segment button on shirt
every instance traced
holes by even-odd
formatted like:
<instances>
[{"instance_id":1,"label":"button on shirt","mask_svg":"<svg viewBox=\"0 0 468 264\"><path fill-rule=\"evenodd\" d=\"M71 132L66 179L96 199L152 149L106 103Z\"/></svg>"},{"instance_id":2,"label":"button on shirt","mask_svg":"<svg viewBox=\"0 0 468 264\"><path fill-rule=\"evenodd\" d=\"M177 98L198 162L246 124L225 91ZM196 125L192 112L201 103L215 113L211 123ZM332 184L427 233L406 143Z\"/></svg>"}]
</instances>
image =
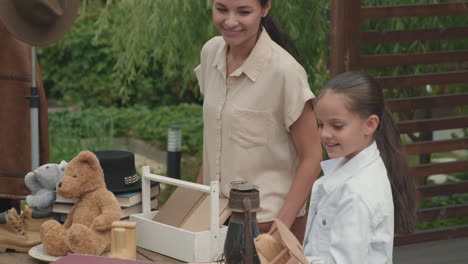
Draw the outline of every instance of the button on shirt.
<instances>
[{"instance_id":1,"label":"button on shirt","mask_svg":"<svg viewBox=\"0 0 468 264\"><path fill-rule=\"evenodd\" d=\"M259 186L261 211L257 213L258 222L273 221L283 204L295 175L299 162L291 137L289 128L300 116L306 102L314 97L307 82L307 76L304 70L289 53L272 41L264 28L254 48L243 64L229 76L226 76L226 53L228 47L222 37L216 37L208 41L204 46L201 53L201 63L195 70L204 99L203 110L204 131L203 156L203 175L204 185L214 180L219 180L221 193L228 198L231 181L244 181Z\"/></svg>"},{"instance_id":2,"label":"button on shirt","mask_svg":"<svg viewBox=\"0 0 468 264\"><path fill-rule=\"evenodd\" d=\"M326 160L321 163L324 175L314 183L311 198L307 225L304 243L304 252L310 263L323 264L327 263L366 264L392 263L394 228L394 213L392 195L390 184L385 166L380 156L376 143L375 142L344 164L344 158Z\"/></svg>"}]
</instances>

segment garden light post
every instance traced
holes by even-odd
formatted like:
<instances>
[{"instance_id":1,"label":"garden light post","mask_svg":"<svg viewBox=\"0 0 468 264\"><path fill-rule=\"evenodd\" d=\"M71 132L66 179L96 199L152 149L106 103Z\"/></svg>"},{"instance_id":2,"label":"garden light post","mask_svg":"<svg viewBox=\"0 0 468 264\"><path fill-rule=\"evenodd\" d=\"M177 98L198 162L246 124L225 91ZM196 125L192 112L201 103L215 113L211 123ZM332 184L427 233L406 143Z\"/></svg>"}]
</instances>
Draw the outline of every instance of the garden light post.
<instances>
[{"instance_id":1,"label":"garden light post","mask_svg":"<svg viewBox=\"0 0 468 264\"><path fill-rule=\"evenodd\" d=\"M31 171L39 167L39 102L39 96L37 84L36 73L36 51L34 45L31 48L31 82L30 95L26 97L29 101L30 105L30 114L31 148Z\"/></svg>"},{"instance_id":2,"label":"garden light post","mask_svg":"<svg viewBox=\"0 0 468 264\"><path fill-rule=\"evenodd\" d=\"M181 127L177 125L171 125L168 130L167 158L166 161L167 172L167 176L173 178L180 179L181 157Z\"/></svg>"}]
</instances>

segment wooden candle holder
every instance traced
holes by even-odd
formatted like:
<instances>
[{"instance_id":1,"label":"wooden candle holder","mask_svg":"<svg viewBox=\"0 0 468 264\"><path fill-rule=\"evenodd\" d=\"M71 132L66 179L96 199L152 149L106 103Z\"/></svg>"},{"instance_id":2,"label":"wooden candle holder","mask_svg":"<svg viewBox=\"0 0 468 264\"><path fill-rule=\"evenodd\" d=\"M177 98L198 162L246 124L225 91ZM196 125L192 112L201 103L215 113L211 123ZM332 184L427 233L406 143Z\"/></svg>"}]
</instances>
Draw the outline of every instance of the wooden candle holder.
<instances>
[{"instance_id":1,"label":"wooden candle holder","mask_svg":"<svg viewBox=\"0 0 468 264\"><path fill-rule=\"evenodd\" d=\"M121 259L136 260L136 222L113 221L112 225L111 234L111 257Z\"/></svg>"}]
</instances>

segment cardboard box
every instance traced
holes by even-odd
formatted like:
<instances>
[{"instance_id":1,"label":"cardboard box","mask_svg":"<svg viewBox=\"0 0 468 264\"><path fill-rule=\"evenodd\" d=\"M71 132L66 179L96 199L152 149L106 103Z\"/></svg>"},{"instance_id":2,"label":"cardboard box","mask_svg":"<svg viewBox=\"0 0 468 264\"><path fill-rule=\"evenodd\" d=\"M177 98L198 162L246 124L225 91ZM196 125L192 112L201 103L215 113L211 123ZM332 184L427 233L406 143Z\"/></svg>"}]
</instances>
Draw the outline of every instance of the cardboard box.
<instances>
[{"instance_id":1,"label":"cardboard box","mask_svg":"<svg viewBox=\"0 0 468 264\"><path fill-rule=\"evenodd\" d=\"M208 194L198 190L195 190L183 187L178 187L172 194L152 220L171 226L194 232L206 231L210 229L210 199ZM228 208L228 199L219 197L219 208L220 216L219 221L221 227L230 215L230 211Z\"/></svg>"},{"instance_id":2,"label":"cardboard box","mask_svg":"<svg viewBox=\"0 0 468 264\"><path fill-rule=\"evenodd\" d=\"M201 201L204 197L205 193L201 191L191 189L182 187L177 187L156 215L153 220L161 223L176 227L181 227L184 222L190 215L198 206Z\"/></svg>"},{"instance_id":3,"label":"cardboard box","mask_svg":"<svg viewBox=\"0 0 468 264\"><path fill-rule=\"evenodd\" d=\"M219 182L212 182L210 186L202 185L170 178L149 173L149 166L144 166L142 172L143 213L131 215L129 220L137 223L137 246L186 262L210 262L218 260L222 254L227 231L227 226L220 226L220 213L225 216L220 207L222 207L224 202L220 204L219 193ZM151 211L149 203L150 199L150 195L149 191L150 181L155 181L187 188L198 192L193 192L197 198L199 191L210 195L201 195L197 201L190 201L182 198L172 199L178 201L174 207L168 207L170 212L175 215L175 221L167 218L167 212L158 218L157 214L161 211ZM209 214L209 221L203 220L205 225L209 223L209 230L197 231L204 228L199 225L200 221L196 219L201 216L206 218ZM184 210L191 212L188 216L186 213L178 213L176 209L179 204ZM175 197L183 197L184 193L182 188ZM195 231L185 230L182 226ZM208 214L206 210L207 206L210 209ZM192 204L186 207L184 203ZM159 219L158 222L152 219Z\"/></svg>"},{"instance_id":4,"label":"cardboard box","mask_svg":"<svg viewBox=\"0 0 468 264\"><path fill-rule=\"evenodd\" d=\"M209 196L205 194L199 201L193 209L192 209L179 227L185 230L196 232L207 231L210 227L210 218L209 220L210 212L210 201ZM219 225L222 226L230 216L231 212L228 208L228 198L220 198L219 203ZM157 213L160 214L161 212Z\"/></svg>"}]
</instances>

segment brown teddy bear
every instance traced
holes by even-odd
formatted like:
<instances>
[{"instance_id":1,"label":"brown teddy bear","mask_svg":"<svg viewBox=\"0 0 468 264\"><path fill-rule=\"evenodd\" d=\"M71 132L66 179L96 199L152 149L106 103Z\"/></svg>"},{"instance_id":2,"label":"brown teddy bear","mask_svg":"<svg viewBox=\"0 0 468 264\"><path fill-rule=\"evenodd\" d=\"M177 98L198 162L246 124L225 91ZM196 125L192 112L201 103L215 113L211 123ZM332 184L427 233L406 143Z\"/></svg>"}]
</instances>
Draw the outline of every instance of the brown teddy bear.
<instances>
[{"instance_id":1,"label":"brown teddy bear","mask_svg":"<svg viewBox=\"0 0 468 264\"><path fill-rule=\"evenodd\" d=\"M99 255L110 250L111 228L112 222L120 220L121 213L119 204L113 193L107 190L102 169L98 159L94 153L85 150L80 152L77 156L70 161L64 173L64 176L61 181L57 183L56 189L59 194L67 198L76 198L78 200L70 211L66 220L63 225L54 220L49 220L43 223L41 227L41 237L43 246L49 255L56 256L61 256L66 255L70 252L89 255Z\"/></svg>"}]
</instances>

